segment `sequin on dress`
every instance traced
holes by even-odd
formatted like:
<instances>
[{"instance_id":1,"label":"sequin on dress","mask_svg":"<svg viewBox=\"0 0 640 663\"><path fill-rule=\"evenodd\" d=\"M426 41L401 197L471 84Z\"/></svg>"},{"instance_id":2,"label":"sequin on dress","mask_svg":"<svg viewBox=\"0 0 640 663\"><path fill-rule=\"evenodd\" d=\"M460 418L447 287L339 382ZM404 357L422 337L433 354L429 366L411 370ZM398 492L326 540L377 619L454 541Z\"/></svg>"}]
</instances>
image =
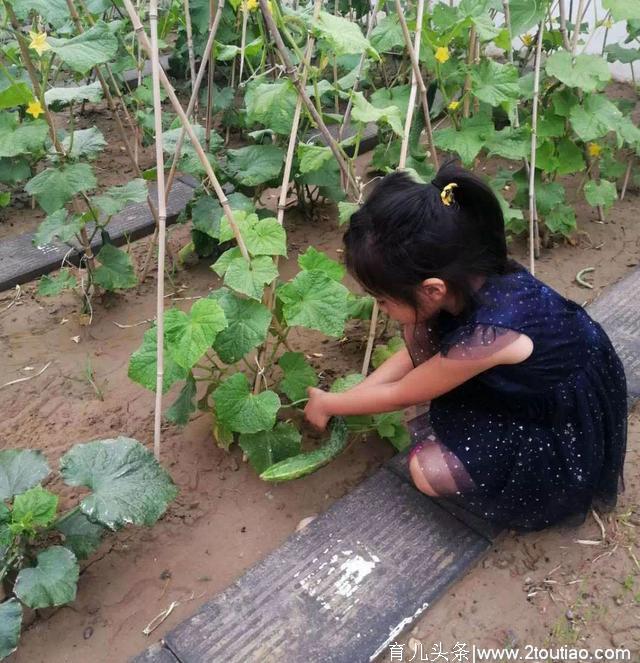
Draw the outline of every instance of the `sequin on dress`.
<instances>
[{"instance_id":1,"label":"sequin on dress","mask_svg":"<svg viewBox=\"0 0 640 663\"><path fill-rule=\"evenodd\" d=\"M626 450L627 416L627 391L623 367L607 335L582 307L566 299L518 265L511 273L490 277L476 293L477 302L468 313L456 317L444 312L428 324L406 325L403 334L415 366L439 352L452 359L476 358L495 351L525 333L534 343L532 355L521 364L496 366L431 402L429 410L408 422L414 446L435 437L443 454L464 465L457 475L455 463L448 464L458 485L467 487L450 497L476 515L517 531L539 530L552 525L575 525L583 523L592 506L606 512L616 505L618 493L624 491L623 467Z\"/></svg>"}]
</instances>

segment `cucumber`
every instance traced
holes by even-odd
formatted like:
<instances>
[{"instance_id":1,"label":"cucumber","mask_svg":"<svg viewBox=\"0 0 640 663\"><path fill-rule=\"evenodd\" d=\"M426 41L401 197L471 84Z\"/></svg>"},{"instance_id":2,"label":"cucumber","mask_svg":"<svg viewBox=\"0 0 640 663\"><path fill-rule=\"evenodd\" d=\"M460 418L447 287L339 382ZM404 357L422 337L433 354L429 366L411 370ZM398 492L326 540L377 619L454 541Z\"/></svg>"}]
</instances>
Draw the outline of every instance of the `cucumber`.
<instances>
[{"instance_id":1,"label":"cucumber","mask_svg":"<svg viewBox=\"0 0 640 663\"><path fill-rule=\"evenodd\" d=\"M328 442L322 447L316 450L290 457L272 465L260 474L260 478L266 481L283 481L295 479L310 474L328 463L345 449L348 439L348 428L343 417L333 419L331 426L331 432Z\"/></svg>"}]
</instances>

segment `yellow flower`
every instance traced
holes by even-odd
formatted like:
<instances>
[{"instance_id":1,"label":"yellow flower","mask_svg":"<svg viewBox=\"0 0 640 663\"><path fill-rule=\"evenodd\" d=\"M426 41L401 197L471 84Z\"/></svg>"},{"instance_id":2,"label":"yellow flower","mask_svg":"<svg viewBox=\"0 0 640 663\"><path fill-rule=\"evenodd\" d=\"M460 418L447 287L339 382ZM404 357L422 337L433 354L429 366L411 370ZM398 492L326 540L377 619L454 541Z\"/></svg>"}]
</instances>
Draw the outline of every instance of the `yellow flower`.
<instances>
[{"instance_id":1,"label":"yellow flower","mask_svg":"<svg viewBox=\"0 0 640 663\"><path fill-rule=\"evenodd\" d=\"M435 58L439 63L444 63L448 60L450 56L449 51L447 47L437 47L435 54Z\"/></svg>"},{"instance_id":2,"label":"yellow flower","mask_svg":"<svg viewBox=\"0 0 640 663\"><path fill-rule=\"evenodd\" d=\"M259 8L259 0L247 0L246 5L248 11L253 11Z\"/></svg>"},{"instance_id":3,"label":"yellow flower","mask_svg":"<svg viewBox=\"0 0 640 663\"><path fill-rule=\"evenodd\" d=\"M601 154L602 148L599 144L595 143L588 143L587 147L589 156L596 158Z\"/></svg>"},{"instance_id":4,"label":"yellow flower","mask_svg":"<svg viewBox=\"0 0 640 663\"><path fill-rule=\"evenodd\" d=\"M613 21L609 18L605 19L602 24L606 29L611 29L613 26Z\"/></svg>"},{"instance_id":5,"label":"yellow flower","mask_svg":"<svg viewBox=\"0 0 640 663\"><path fill-rule=\"evenodd\" d=\"M530 47L533 43L534 39L532 35L526 34L525 34L521 36L521 39L523 43L526 47Z\"/></svg>"},{"instance_id":6,"label":"yellow flower","mask_svg":"<svg viewBox=\"0 0 640 663\"><path fill-rule=\"evenodd\" d=\"M31 41L29 47L37 52L40 57L45 51L50 50L51 47L47 41L47 36L46 32L40 33L30 31L29 34Z\"/></svg>"},{"instance_id":7,"label":"yellow flower","mask_svg":"<svg viewBox=\"0 0 640 663\"><path fill-rule=\"evenodd\" d=\"M26 112L36 119L45 112L39 100L34 100L29 103Z\"/></svg>"},{"instance_id":8,"label":"yellow flower","mask_svg":"<svg viewBox=\"0 0 640 663\"><path fill-rule=\"evenodd\" d=\"M448 106L448 109L454 111L459 107L460 103L459 101L455 100L454 100L450 102Z\"/></svg>"}]
</instances>

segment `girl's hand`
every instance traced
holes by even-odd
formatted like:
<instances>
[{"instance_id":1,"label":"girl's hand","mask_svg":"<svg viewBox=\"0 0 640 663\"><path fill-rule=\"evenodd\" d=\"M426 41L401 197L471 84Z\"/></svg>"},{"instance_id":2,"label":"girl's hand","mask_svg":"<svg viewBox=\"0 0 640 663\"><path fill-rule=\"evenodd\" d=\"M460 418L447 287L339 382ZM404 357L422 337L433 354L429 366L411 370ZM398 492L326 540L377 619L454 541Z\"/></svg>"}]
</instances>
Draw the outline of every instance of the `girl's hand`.
<instances>
[{"instance_id":1,"label":"girl's hand","mask_svg":"<svg viewBox=\"0 0 640 663\"><path fill-rule=\"evenodd\" d=\"M327 410L327 397L330 395L318 388L309 387L307 390L309 396L309 400L304 410L305 417L312 425L320 430L325 430L332 413Z\"/></svg>"}]
</instances>

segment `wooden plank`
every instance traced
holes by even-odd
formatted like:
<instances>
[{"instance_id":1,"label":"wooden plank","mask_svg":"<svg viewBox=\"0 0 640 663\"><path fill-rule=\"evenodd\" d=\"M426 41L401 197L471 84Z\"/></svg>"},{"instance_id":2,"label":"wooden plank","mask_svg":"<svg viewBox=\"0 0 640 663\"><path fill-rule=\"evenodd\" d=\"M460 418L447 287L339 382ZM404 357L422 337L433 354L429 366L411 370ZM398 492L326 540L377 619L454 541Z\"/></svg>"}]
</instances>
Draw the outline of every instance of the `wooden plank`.
<instances>
[{"instance_id":1,"label":"wooden plank","mask_svg":"<svg viewBox=\"0 0 640 663\"><path fill-rule=\"evenodd\" d=\"M204 605L199 612L166 635L165 643L182 663L269 661L285 660L289 663L363 663L373 659L444 592L448 586L483 556L490 544L486 539L449 514L398 476L383 468L334 505L301 532L293 535L277 550L253 567L226 590Z\"/></svg>"},{"instance_id":2,"label":"wooden plank","mask_svg":"<svg viewBox=\"0 0 640 663\"><path fill-rule=\"evenodd\" d=\"M640 269L636 269L612 287L606 288L599 298L594 301L588 308L590 315L601 324L611 339L624 365L628 386L629 398L632 403L640 397Z\"/></svg>"},{"instance_id":3,"label":"wooden plank","mask_svg":"<svg viewBox=\"0 0 640 663\"><path fill-rule=\"evenodd\" d=\"M43 246L34 246L33 241L34 233L28 233L0 242L0 291L12 288L19 284L25 283L59 268L65 256L73 264L79 264L81 252L76 244L74 248L56 241ZM156 225L146 202L129 206L113 217L108 226L108 231L114 244L119 246L152 233ZM175 223L179 215L184 209L194 193L194 178L179 177L174 184L167 205L167 225ZM91 244L96 253L102 244L99 234ZM155 196L155 183L149 187L153 200ZM93 231L93 224L87 224L89 235Z\"/></svg>"},{"instance_id":4,"label":"wooden plank","mask_svg":"<svg viewBox=\"0 0 640 663\"><path fill-rule=\"evenodd\" d=\"M134 658L130 660L130 663L180 663L170 650L165 647L161 642L158 642Z\"/></svg>"}]
</instances>

